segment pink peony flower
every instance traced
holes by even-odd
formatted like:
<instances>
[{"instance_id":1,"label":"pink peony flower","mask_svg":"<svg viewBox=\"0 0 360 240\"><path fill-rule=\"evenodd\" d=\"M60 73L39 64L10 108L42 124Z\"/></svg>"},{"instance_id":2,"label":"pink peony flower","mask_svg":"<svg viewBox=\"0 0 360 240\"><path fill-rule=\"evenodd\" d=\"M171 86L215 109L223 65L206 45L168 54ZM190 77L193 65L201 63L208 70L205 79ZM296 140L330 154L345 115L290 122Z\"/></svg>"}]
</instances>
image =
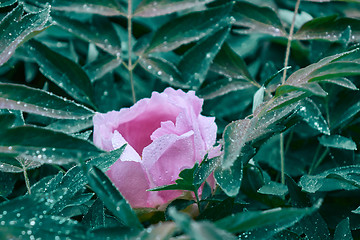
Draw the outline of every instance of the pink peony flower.
<instances>
[{"instance_id":1,"label":"pink peony flower","mask_svg":"<svg viewBox=\"0 0 360 240\"><path fill-rule=\"evenodd\" d=\"M109 112L105 114L98 113L93 117L94 127L94 144L101 148L108 151L119 148L124 144L128 144L120 158L105 172L122 194L134 208L155 208L181 195L182 191L165 191L153 192L145 190L156 187L175 183L181 170L188 168L192 168L195 162L200 162L207 152L211 158L220 154L219 147L213 148L216 140L217 127L214 121L214 117L206 117L200 114L202 108L203 100L195 96L194 90L186 93L181 90L175 90L167 87L163 93L153 92L150 99L146 98L139 101L131 107Z\"/></svg>"}]
</instances>

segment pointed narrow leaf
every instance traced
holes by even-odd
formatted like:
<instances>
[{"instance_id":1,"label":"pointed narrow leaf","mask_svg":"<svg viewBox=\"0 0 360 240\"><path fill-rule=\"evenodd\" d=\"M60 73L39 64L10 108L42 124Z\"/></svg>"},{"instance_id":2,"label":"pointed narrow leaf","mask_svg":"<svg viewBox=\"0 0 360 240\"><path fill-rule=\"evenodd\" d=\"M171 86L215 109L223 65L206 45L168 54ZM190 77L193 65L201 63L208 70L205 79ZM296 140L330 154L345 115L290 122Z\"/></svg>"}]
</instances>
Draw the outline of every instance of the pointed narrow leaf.
<instances>
[{"instance_id":1,"label":"pointed narrow leaf","mask_svg":"<svg viewBox=\"0 0 360 240\"><path fill-rule=\"evenodd\" d=\"M44 116L62 119L77 119L89 117L93 116L94 112L86 107L76 103L57 96L45 91L38 89L28 87L24 85L10 84L4 83L0 83L0 108L12 109L19 110Z\"/></svg>"},{"instance_id":2,"label":"pointed narrow leaf","mask_svg":"<svg viewBox=\"0 0 360 240\"><path fill-rule=\"evenodd\" d=\"M308 125L314 129L318 130L321 133L328 135L330 135L330 130L326 121L322 115L321 111L320 110L316 104L311 100L307 99L303 101L298 113Z\"/></svg>"},{"instance_id":3,"label":"pointed narrow leaf","mask_svg":"<svg viewBox=\"0 0 360 240\"><path fill-rule=\"evenodd\" d=\"M214 81L213 81L207 85L203 88L202 88L197 91L197 95L202 98L206 100L211 99L236 91L248 89L255 88L254 85L250 84L249 82L240 80L232 79L222 79Z\"/></svg>"},{"instance_id":4,"label":"pointed narrow leaf","mask_svg":"<svg viewBox=\"0 0 360 240\"><path fill-rule=\"evenodd\" d=\"M360 37L360 20L353 18L340 18L336 16L327 16L325 17L321 17L313 19L305 23L294 35L294 39L304 40L317 39L325 39L331 41L336 41L340 39L343 35L345 30L350 26L351 34L350 41L354 42L355 41L359 41Z\"/></svg>"},{"instance_id":5,"label":"pointed narrow leaf","mask_svg":"<svg viewBox=\"0 0 360 240\"><path fill-rule=\"evenodd\" d=\"M323 136L319 138L319 141L323 146L336 148L350 150L357 150L357 148L356 143L352 140L348 138L339 135L335 135L327 136L323 135Z\"/></svg>"},{"instance_id":6,"label":"pointed narrow leaf","mask_svg":"<svg viewBox=\"0 0 360 240\"><path fill-rule=\"evenodd\" d=\"M71 96L77 100L86 104L93 106L93 90L91 85L90 80L86 74L79 65L67 58L57 53L46 46L39 42L34 40L31 40L26 44L29 55L33 57L38 64L42 73L50 80L64 90Z\"/></svg>"},{"instance_id":7,"label":"pointed narrow leaf","mask_svg":"<svg viewBox=\"0 0 360 240\"><path fill-rule=\"evenodd\" d=\"M315 208L311 207L309 208L278 208L272 209L265 211L249 211L231 215L220 220L214 223L216 226L223 229L233 233L238 233L266 227L269 226L276 225L278 228L269 228L275 230L274 234L293 225L305 216L310 214L314 212Z\"/></svg>"},{"instance_id":8,"label":"pointed narrow leaf","mask_svg":"<svg viewBox=\"0 0 360 240\"><path fill-rule=\"evenodd\" d=\"M254 81L247 68L245 61L231 49L231 47L225 42L222 47L218 54L216 56L211 66L211 70L224 75L230 78L237 79L244 79L250 82L254 82Z\"/></svg>"},{"instance_id":9,"label":"pointed narrow leaf","mask_svg":"<svg viewBox=\"0 0 360 240\"><path fill-rule=\"evenodd\" d=\"M208 71L212 62L226 38L229 32L230 28L226 27L212 35L200 42L188 51L185 54L179 63L178 68L182 74L182 78L187 80L187 83L192 87L196 89L202 84L206 77Z\"/></svg>"},{"instance_id":10,"label":"pointed narrow leaf","mask_svg":"<svg viewBox=\"0 0 360 240\"><path fill-rule=\"evenodd\" d=\"M83 13L89 13L98 14L106 16L126 15L126 10L115 0L75 0L77 1L69 0L58 0L51 2L51 7L56 10ZM36 2L39 4L45 5L50 1L46 0L37 0Z\"/></svg>"},{"instance_id":11,"label":"pointed narrow leaf","mask_svg":"<svg viewBox=\"0 0 360 240\"><path fill-rule=\"evenodd\" d=\"M302 190L310 193L314 193L318 191L323 191L328 192L326 191L347 190L356 190L360 188L360 183L359 179L360 173L360 167L356 165L351 165L353 166L348 166L331 169L319 174L315 175L305 175L300 178L299 184L302 188Z\"/></svg>"},{"instance_id":12,"label":"pointed narrow leaf","mask_svg":"<svg viewBox=\"0 0 360 240\"><path fill-rule=\"evenodd\" d=\"M121 221L123 222L125 226L141 230L143 228L136 215L133 211L128 203L122 196L120 193L112 183L108 177L98 168L96 166L92 166L90 170L87 175L88 179L90 185L98 196L103 202L106 207Z\"/></svg>"},{"instance_id":13,"label":"pointed narrow leaf","mask_svg":"<svg viewBox=\"0 0 360 240\"><path fill-rule=\"evenodd\" d=\"M91 22L83 22L69 18L63 15L52 14L52 18L58 26L87 41L93 43L100 48L105 51L115 56L120 57L121 53L121 43L119 38L114 27L110 21L105 17L97 16L93 16Z\"/></svg>"},{"instance_id":14,"label":"pointed narrow leaf","mask_svg":"<svg viewBox=\"0 0 360 240\"><path fill-rule=\"evenodd\" d=\"M109 56L104 56L100 58L84 66L83 65L83 69L87 74L90 78L91 82L93 82L101 78L106 74L113 71L115 69L121 64L122 60L115 57Z\"/></svg>"},{"instance_id":15,"label":"pointed narrow leaf","mask_svg":"<svg viewBox=\"0 0 360 240\"><path fill-rule=\"evenodd\" d=\"M334 240L353 240L352 234L351 231L349 218L345 218L347 219L342 220L337 226L335 230L334 236Z\"/></svg>"},{"instance_id":16,"label":"pointed narrow leaf","mask_svg":"<svg viewBox=\"0 0 360 240\"><path fill-rule=\"evenodd\" d=\"M85 159L102 153L102 151L89 142L58 132L56 132L42 128L30 126L22 126L5 130L0 132L0 153L12 155L16 154L25 159L32 160L44 163L65 164L71 162L77 162L81 159Z\"/></svg>"},{"instance_id":17,"label":"pointed narrow leaf","mask_svg":"<svg viewBox=\"0 0 360 240\"><path fill-rule=\"evenodd\" d=\"M175 65L174 65L170 62L162 58L158 57L154 57L148 56L150 57L144 57L139 59L139 62L142 67L147 71L159 78L163 81L173 86L178 87L185 88L189 88L189 85L185 83L185 82L182 78L181 74Z\"/></svg>"},{"instance_id":18,"label":"pointed narrow leaf","mask_svg":"<svg viewBox=\"0 0 360 240\"><path fill-rule=\"evenodd\" d=\"M24 5L20 4L15 8L7 15L1 20L0 25L0 66L4 64L11 56L15 51L18 45L23 42L26 37L33 32L42 30L49 17L49 8L46 8L37 13L30 13L22 16L23 12L23 6Z\"/></svg>"},{"instance_id":19,"label":"pointed narrow leaf","mask_svg":"<svg viewBox=\"0 0 360 240\"><path fill-rule=\"evenodd\" d=\"M151 17L164 15L196 7L201 6L207 3L214 1L215 0L202 0L198 1L190 0L143 0L137 7L134 13L135 16L147 17Z\"/></svg>"},{"instance_id":20,"label":"pointed narrow leaf","mask_svg":"<svg viewBox=\"0 0 360 240\"><path fill-rule=\"evenodd\" d=\"M216 181L226 194L231 197L235 197L238 193L239 192L243 176L243 165L242 161L240 159L236 160L231 168L223 168L220 166L214 170L214 176Z\"/></svg>"},{"instance_id":21,"label":"pointed narrow leaf","mask_svg":"<svg viewBox=\"0 0 360 240\"><path fill-rule=\"evenodd\" d=\"M274 36L287 36L287 34L283 27L281 22L277 15L271 8L267 7L260 7L248 2L237 2L234 6L232 14L236 21L233 25L243 27L246 29L237 30L235 31L243 34L258 33L263 33L268 34Z\"/></svg>"},{"instance_id":22,"label":"pointed narrow leaf","mask_svg":"<svg viewBox=\"0 0 360 240\"><path fill-rule=\"evenodd\" d=\"M165 24L157 30L154 35L149 46L145 52L160 51L170 51L180 46L197 40L216 32L230 24L231 20L229 14L233 4L226 4L219 7L215 7L207 10L188 14L175 19Z\"/></svg>"}]
</instances>

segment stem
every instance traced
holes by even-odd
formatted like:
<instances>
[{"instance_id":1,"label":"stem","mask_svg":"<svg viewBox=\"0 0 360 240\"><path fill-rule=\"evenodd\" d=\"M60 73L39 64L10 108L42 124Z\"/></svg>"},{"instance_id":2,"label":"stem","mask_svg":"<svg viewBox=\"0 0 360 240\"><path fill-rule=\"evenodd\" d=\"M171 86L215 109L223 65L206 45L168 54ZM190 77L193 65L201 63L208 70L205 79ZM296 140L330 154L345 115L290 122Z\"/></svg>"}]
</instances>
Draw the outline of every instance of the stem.
<instances>
[{"instance_id":1,"label":"stem","mask_svg":"<svg viewBox=\"0 0 360 240\"><path fill-rule=\"evenodd\" d=\"M133 75L132 56L132 42L131 44L132 36L132 0L128 0L128 17L127 15L128 23L128 65L129 75L131 87L133 103L137 102L136 101L136 98L134 86Z\"/></svg>"},{"instance_id":2,"label":"stem","mask_svg":"<svg viewBox=\"0 0 360 240\"><path fill-rule=\"evenodd\" d=\"M285 82L287 71L287 67L288 65L290 52L292 39L293 37L295 20L297 15L300 3L301 0L297 0L291 25L289 34L288 39L285 57L284 64L284 70L282 80L282 84L286 83ZM284 136L282 132L280 135L280 151L281 171L281 183L285 184L285 161L284 142Z\"/></svg>"},{"instance_id":3,"label":"stem","mask_svg":"<svg viewBox=\"0 0 360 240\"><path fill-rule=\"evenodd\" d=\"M31 193L30 184L26 169L27 168L23 168L23 172L26 185L29 196Z\"/></svg>"}]
</instances>

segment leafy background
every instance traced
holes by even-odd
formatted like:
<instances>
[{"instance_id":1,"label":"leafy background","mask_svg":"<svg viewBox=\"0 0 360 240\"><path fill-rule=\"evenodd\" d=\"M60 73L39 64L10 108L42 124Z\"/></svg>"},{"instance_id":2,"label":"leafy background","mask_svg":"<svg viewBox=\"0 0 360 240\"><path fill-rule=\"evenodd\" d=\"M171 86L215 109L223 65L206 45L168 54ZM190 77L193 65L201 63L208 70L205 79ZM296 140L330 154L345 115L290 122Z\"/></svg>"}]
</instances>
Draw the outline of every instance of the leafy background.
<instances>
[{"instance_id":1,"label":"leafy background","mask_svg":"<svg viewBox=\"0 0 360 240\"><path fill-rule=\"evenodd\" d=\"M299 8L295 7L300 1L280 0L261 1L191 0L83 0L79 1L61 0L1 0L0 5L0 180L0 239L326 239L360 239L360 171L358 146L360 138L359 114L360 110L359 84L360 64L360 5L358 0L338 1L301 1ZM152 91L161 91L168 86L196 91L197 95L205 99L203 114L215 116L218 127L218 138L223 147L223 155L183 171L175 184L156 189L182 189L195 192L212 171L219 185L213 192L205 185L201 199L172 201L164 212L151 209L132 209L103 172L121 155L123 148L107 153L92 145L92 117L95 112L105 112L131 106L137 100L150 96ZM199 212L191 217L187 214L195 207Z\"/></svg>"}]
</instances>

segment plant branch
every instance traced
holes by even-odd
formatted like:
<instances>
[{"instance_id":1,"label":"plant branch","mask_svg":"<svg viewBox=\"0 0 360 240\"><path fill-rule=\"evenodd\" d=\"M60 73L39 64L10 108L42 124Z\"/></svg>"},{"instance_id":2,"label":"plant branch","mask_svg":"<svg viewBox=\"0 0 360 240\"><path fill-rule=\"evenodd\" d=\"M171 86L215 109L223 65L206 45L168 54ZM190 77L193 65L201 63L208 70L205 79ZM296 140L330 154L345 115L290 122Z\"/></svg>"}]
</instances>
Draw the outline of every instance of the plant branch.
<instances>
[{"instance_id":1,"label":"plant branch","mask_svg":"<svg viewBox=\"0 0 360 240\"><path fill-rule=\"evenodd\" d=\"M291 25L289 34L288 39L285 57L284 64L284 70L282 80L282 84L284 84L286 79L287 69L289 60L291 45L292 40L294 31L295 20L297 15L300 3L301 0L297 0ZM281 171L281 183L285 184L285 161L284 142L284 136L282 132L280 135L280 151Z\"/></svg>"}]
</instances>

